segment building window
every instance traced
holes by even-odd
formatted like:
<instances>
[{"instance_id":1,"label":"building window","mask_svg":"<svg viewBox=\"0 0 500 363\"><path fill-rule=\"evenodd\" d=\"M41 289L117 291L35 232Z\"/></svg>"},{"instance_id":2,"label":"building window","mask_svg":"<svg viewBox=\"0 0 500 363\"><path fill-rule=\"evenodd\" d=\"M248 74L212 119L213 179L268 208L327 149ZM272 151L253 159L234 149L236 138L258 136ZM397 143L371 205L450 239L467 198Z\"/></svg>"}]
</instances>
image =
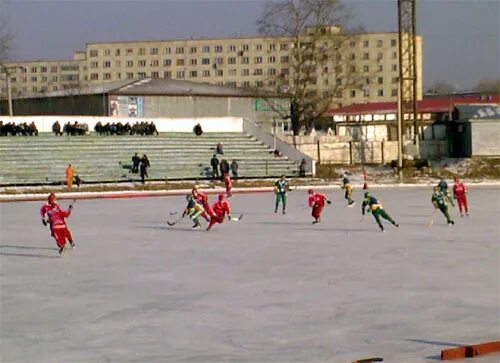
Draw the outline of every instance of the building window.
<instances>
[{"instance_id":1,"label":"building window","mask_svg":"<svg viewBox=\"0 0 500 363\"><path fill-rule=\"evenodd\" d=\"M135 54L134 53L134 52L133 48L130 48L126 49L126 54L127 56Z\"/></svg>"},{"instance_id":2,"label":"building window","mask_svg":"<svg viewBox=\"0 0 500 363\"><path fill-rule=\"evenodd\" d=\"M37 67L31 67L31 73L37 73Z\"/></svg>"},{"instance_id":3,"label":"building window","mask_svg":"<svg viewBox=\"0 0 500 363\"><path fill-rule=\"evenodd\" d=\"M241 50L244 51L248 51L249 49L249 45L247 44L245 44L241 46Z\"/></svg>"},{"instance_id":4,"label":"building window","mask_svg":"<svg viewBox=\"0 0 500 363\"><path fill-rule=\"evenodd\" d=\"M258 51L262 51L262 44L256 44L255 46L255 50Z\"/></svg>"},{"instance_id":5,"label":"building window","mask_svg":"<svg viewBox=\"0 0 500 363\"><path fill-rule=\"evenodd\" d=\"M167 78L168 79L172 78L172 72L170 71L164 71L163 74L163 78Z\"/></svg>"},{"instance_id":6,"label":"building window","mask_svg":"<svg viewBox=\"0 0 500 363\"><path fill-rule=\"evenodd\" d=\"M42 82L47 82L48 78L46 76L42 76L41 79ZM12 82L16 82L16 78L12 78L12 80L11 78Z\"/></svg>"},{"instance_id":7,"label":"building window","mask_svg":"<svg viewBox=\"0 0 500 363\"><path fill-rule=\"evenodd\" d=\"M368 48L369 46L369 41L368 40L364 40L363 42L363 46L364 48Z\"/></svg>"},{"instance_id":8,"label":"building window","mask_svg":"<svg viewBox=\"0 0 500 363\"><path fill-rule=\"evenodd\" d=\"M185 72L183 71L177 71L176 74L176 78L179 79L184 79L185 76Z\"/></svg>"},{"instance_id":9,"label":"building window","mask_svg":"<svg viewBox=\"0 0 500 363\"><path fill-rule=\"evenodd\" d=\"M57 66L52 66L50 71L52 72L50 73L56 73L57 71Z\"/></svg>"},{"instance_id":10,"label":"building window","mask_svg":"<svg viewBox=\"0 0 500 363\"><path fill-rule=\"evenodd\" d=\"M280 58L280 62L283 63L289 63L289 56L281 56Z\"/></svg>"},{"instance_id":11,"label":"building window","mask_svg":"<svg viewBox=\"0 0 500 363\"><path fill-rule=\"evenodd\" d=\"M54 86L52 87L53 91L57 91L58 90L58 86Z\"/></svg>"},{"instance_id":12,"label":"building window","mask_svg":"<svg viewBox=\"0 0 500 363\"><path fill-rule=\"evenodd\" d=\"M163 62L163 66L171 66L171 59L164 59Z\"/></svg>"},{"instance_id":13,"label":"building window","mask_svg":"<svg viewBox=\"0 0 500 363\"><path fill-rule=\"evenodd\" d=\"M257 76L261 76L263 73L262 69L260 68L256 68L258 69L255 69L253 74Z\"/></svg>"},{"instance_id":14,"label":"building window","mask_svg":"<svg viewBox=\"0 0 500 363\"><path fill-rule=\"evenodd\" d=\"M241 72L241 76L249 76L250 72L249 69L242 69Z\"/></svg>"},{"instance_id":15,"label":"building window","mask_svg":"<svg viewBox=\"0 0 500 363\"><path fill-rule=\"evenodd\" d=\"M159 72L153 71L155 72L151 72L151 77L154 78L159 78Z\"/></svg>"},{"instance_id":16,"label":"building window","mask_svg":"<svg viewBox=\"0 0 500 363\"><path fill-rule=\"evenodd\" d=\"M286 43L281 43L280 46L280 51L287 51L288 49L288 44Z\"/></svg>"},{"instance_id":17,"label":"building window","mask_svg":"<svg viewBox=\"0 0 500 363\"><path fill-rule=\"evenodd\" d=\"M222 57L219 57L215 58L215 64L220 65L222 65L224 62L224 58Z\"/></svg>"},{"instance_id":18,"label":"building window","mask_svg":"<svg viewBox=\"0 0 500 363\"><path fill-rule=\"evenodd\" d=\"M276 62L276 58L275 56L271 56L268 58L268 62L270 63L274 63Z\"/></svg>"},{"instance_id":19,"label":"building window","mask_svg":"<svg viewBox=\"0 0 500 363\"><path fill-rule=\"evenodd\" d=\"M350 93L351 98L355 98L356 96L356 90L351 90Z\"/></svg>"},{"instance_id":20,"label":"building window","mask_svg":"<svg viewBox=\"0 0 500 363\"><path fill-rule=\"evenodd\" d=\"M197 59L195 58L191 59L190 60L190 65L192 66L196 66L197 64Z\"/></svg>"},{"instance_id":21,"label":"building window","mask_svg":"<svg viewBox=\"0 0 500 363\"><path fill-rule=\"evenodd\" d=\"M214 46L214 51L215 53L219 53L223 52L223 46L221 45L218 45Z\"/></svg>"},{"instance_id":22,"label":"building window","mask_svg":"<svg viewBox=\"0 0 500 363\"><path fill-rule=\"evenodd\" d=\"M398 83L398 79L400 78L396 77L393 77L392 80L392 84L397 84Z\"/></svg>"},{"instance_id":23,"label":"building window","mask_svg":"<svg viewBox=\"0 0 500 363\"><path fill-rule=\"evenodd\" d=\"M215 73L216 71L216 76L221 77L223 76L223 70L216 70Z\"/></svg>"},{"instance_id":24,"label":"building window","mask_svg":"<svg viewBox=\"0 0 500 363\"><path fill-rule=\"evenodd\" d=\"M126 78L129 79L133 79L134 77L132 72L127 72L126 74Z\"/></svg>"},{"instance_id":25,"label":"building window","mask_svg":"<svg viewBox=\"0 0 500 363\"><path fill-rule=\"evenodd\" d=\"M383 77L378 77L377 80L378 85L379 84L383 84Z\"/></svg>"},{"instance_id":26,"label":"building window","mask_svg":"<svg viewBox=\"0 0 500 363\"><path fill-rule=\"evenodd\" d=\"M103 67L106 68L110 68L111 66L111 61L104 61L103 63Z\"/></svg>"},{"instance_id":27,"label":"building window","mask_svg":"<svg viewBox=\"0 0 500 363\"><path fill-rule=\"evenodd\" d=\"M276 87L276 80L269 80L268 82L268 86L271 87Z\"/></svg>"},{"instance_id":28,"label":"building window","mask_svg":"<svg viewBox=\"0 0 500 363\"><path fill-rule=\"evenodd\" d=\"M378 71L381 72L383 72L383 65L379 65L378 67Z\"/></svg>"},{"instance_id":29,"label":"building window","mask_svg":"<svg viewBox=\"0 0 500 363\"><path fill-rule=\"evenodd\" d=\"M177 59L176 62L176 66L184 66L184 59Z\"/></svg>"},{"instance_id":30,"label":"building window","mask_svg":"<svg viewBox=\"0 0 500 363\"><path fill-rule=\"evenodd\" d=\"M236 64L236 57L229 57L228 60L228 64Z\"/></svg>"},{"instance_id":31,"label":"building window","mask_svg":"<svg viewBox=\"0 0 500 363\"><path fill-rule=\"evenodd\" d=\"M210 59L208 58L202 58L202 64L205 65L209 65L210 63Z\"/></svg>"},{"instance_id":32,"label":"building window","mask_svg":"<svg viewBox=\"0 0 500 363\"><path fill-rule=\"evenodd\" d=\"M349 44L350 47L353 48L356 46L356 42L354 41L350 41Z\"/></svg>"},{"instance_id":33,"label":"building window","mask_svg":"<svg viewBox=\"0 0 500 363\"><path fill-rule=\"evenodd\" d=\"M151 48L150 51L150 55L157 55L158 53L158 48Z\"/></svg>"},{"instance_id":34,"label":"building window","mask_svg":"<svg viewBox=\"0 0 500 363\"><path fill-rule=\"evenodd\" d=\"M42 73L46 73L47 71L47 67L46 66L42 66L40 69L41 74Z\"/></svg>"},{"instance_id":35,"label":"building window","mask_svg":"<svg viewBox=\"0 0 500 363\"><path fill-rule=\"evenodd\" d=\"M31 78L31 82L37 82L37 77L36 76L32 76Z\"/></svg>"},{"instance_id":36,"label":"building window","mask_svg":"<svg viewBox=\"0 0 500 363\"><path fill-rule=\"evenodd\" d=\"M380 97L384 96L384 94L383 90L378 90L377 93L378 96Z\"/></svg>"},{"instance_id":37,"label":"building window","mask_svg":"<svg viewBox=\"0 0 500 363\"><path fill-rule=\"evenodd\" d=\"M126 63L126 67L133 67L133 61L131 60L127 60Z\"/></svg>"},{"instance_id":38,"label":"building window","mask_svg":"<svg viewBox=\"0 0 500 363\"><path fill-rule=\"evenodd\" d=\"M369 53L363 53L363 60L369 60Z\"/></svg>"},{"instance_id":39,"label":"building window","mask_svg":"<svg viewBox=\"0 0 500 363\"><path fill-rule=\"evenodd\" d=\"M145 55L146 53L146 52L145 48L139 48L138 53L140 55Z\"/></svg>"},{"instance_id":40,"label":"building window","mask_svg":"<svg viewBox=\"0 0 500 363\"><path fill-rule=\"evenodd\" d=\"M276 49L276 44L269 44L269 51L275 51Z\"/></svg>"},{"instance_id":41,"label":"building window","mask_svg":"<svg viewBox=\"0 0 500 363\"><path fill-rule=\"evenodd\" d=\"M249 57L242 57L241 60L241 64L249 64Z\"/></svg>"},{"instance_id":42,"label":"building window","mask_svg":"<svg viewBox=\"0 0 500 363\"><path fill-rule=\"evenodd\" d=\"M210 51L210 46L206 45L202 47L202 52L205 53L209 53Z\"/></svg>"},{"instance_id":43,"label":"building window","mask_svg":"<svg viewBox=\"0 0 500 363\"><path fill-rule=\"evenodd\" d=\"M390 44L391 47L396 47L397 45L397 40L395 39L391 39Z\"/></svg>"},{"instance_id":44,"label":"building window","mask_svg":"<svg viewBox=\"0 0 500 363\"><path fill-rule=\"evenodd\" d=\"M90 50L89 52L89 56L92 57L97 57L98 55L98 51L96 50Z\"/></svg>"},{"instance_id":45,"label":"building window","mask_svg":"<svg viewBox=\"0 0 500 363\"><path fill-rule=\"evenodd\" d=\"M109 49L105 49L103 53L104 53L104 56L110 56L111 54L111 50Z\"/></svg>"},{"instance_id":46,"label":"building window","mask_svg":"<svg viewBox=\"0 0 500 363\"><path fill-rule=\"evenodd\" d=\"M397 97L397 89L392 89L391 92L391 96L393 97Z\"/></svg>"},{"instance_id":47,"label":"building window","mask_svg":"<svg viewBox=\"0 0 500 363\"><path fill-rule=\"evenodd\" d=\"M370 69L369 65L363 65L363 72L369 72L369 67Z\"/></svg>"},{"instance_id":48,"label":"building window","mask_svg":"<svg viewBox=\"0 0 500 363\"><path fill-rule=\"evenodd\" d=\"M110 80L111 78L111 73L105 73L104 72L103 77L105 80Z\"/></svg>"},{"instance_id":49,"label":"building window","mask_svg":"<svg viewBox=\"0 0 500 363\"><path fill-rule=\"evenodd\" d=\"M210 70L203 70L202 74L204 78L205 77L210 77Z\"/></svg>"},{"instance_id":50,"label":"building window","mask_svg":"<svg viewBox=\"0 0 500 363\"><path fill-rule=\"evenodd\" d=\"M197 72L196 70L192 70L191 72L190 70L189 76L192 78L197 78Z\"/></svg>"},{"instance_id":51,"label":"building window","mask_svg":"<svg viewBox=\"0 0 500 363\"><path fill-rule=\"evenodd\" d=\"M355 53L351 53L350 55L350 59L353 60L357 59L356 58L356 54Z\"/></svg>"},{"instance_id":52,"label":"building window","mask_svg":"<svg viewBox=\"0 0 500 363\"><path fill-rule=\"evenodd\" d=\"M146 73L144 72L138 72L137 74L138 78L143 79L141 78L146 78Z\"/></svg>"},{"instance_id":53,"label":"building window","mask_svg":"<svg viewBox=\"0 0 500 363\"><path fill-rule=\"evenodd\" d=\"M276 69L274 68L269 68L268 71L268 75L271 76L275 76L276 74Z\"/></svg>"},{"instance_id":54,"label":"building window","mask_svg":"<svg viewBox=\"0 0 500 363\"><path fill-rule=\"evenodd\" d=\"M52 80L53 82L57 82L58 81L58 77L56 76L52 76Z\"/></svg>"},{"instance_id":55,"label":"building window","mask_svg":"<svg viewBox=\"0 0 500 363\"><path fill-rule=\"evenodd\" d=\"M166 47L165 49L164 47L164 54L171 54L171 48L170 47Z\"/></svg>"},{"instance_id":56,"label":"building window","mask_svg":"<svg viewBox=\"0 0 500 363\"><path fill-rule=\"evenodd\" d=\"M236 52L236 46L234 45L230 45L226 48L228 48L228 52Z\"/></svg>"},{"instance_id":57,"label":"building window","mask_svg":"<svg viewBox=\"0 0 500 363\"><path fill-rule=\"evenodd\" d=\"M391 57L393 59L397 59L397 52L392 52Z\"/></svg>"},{"instance_id":58,"label":"building window","mask_svg":"<svg viewBox=\"0 0 500 363\"><path fill-rule=\"evenodd\" d=\"M99 78L98 73L91 73L90 78L92 80L98 80Z\"/></svg>"},{"instance_id":59,"label":"building window","mask_svg":"<svg viewBox=\"0 0 500 363\"><path fill-rule=\"evenodd\" d=\"M176 47L175 53L178 54L184 54L184 47Z\"/></svg>"},{"instance_id":60,"label":"building window","mask_svg":"<svg viewBox=\"0 0 500 363\"><path fill-rule=\"evenodd\" d=\"M115 49L115 56L120 56L121 50L119 49Z\"/></svg>"},{"instance_id":61,"label":"building window","mask_svg":"<svg viewBox=\"0 0 500 363\"><path fill-rule=\"evenodd\" d=\"M98 63L97 61L93 61L92 63L91 61L91 66L89 67L94 68L98 68Z\"/></svg>"},{"instance_id":62,"label":"building window","mask_svg":"<svg viewBox=\"0 0 500 363\"><path fill-rule=\"evenodd\" d=\"M250 86L250 82L248 81L243 81L241 84L241 86L245 88L249 88Z\"/></svg>"},{"instance_id":63,"label":"building window","mask_svg":"<svg viewBox=\"0 0 500 363\"><path fill-rule=\"evenodd\" d=\"M255 81L255 86L258 88L263 87L263 81L262 81L259 80Z\"/></svg>"},{"instance_id":64,"label":"building window","mask_svg":"<svg viewBox=\"0 0 500 363\"><path fill-rule=\"evenodd\" d=\"M32 89L33 92L37 92L37 87L35 86L33 86Z\"/></svg>"},{"instance_id":65,"label":"building window","mask_svg":"<svg viewBox=\"0 0 500 363\"><path fill-rule=\"evenodd\" d=\"M150 62L150 66L155 67L159 66L159 61L157 60L151 60Z\"/></svg>"},{"instance_id":66,"label":"building window","mask_svg":"<svg viewBox=\"0 0 500 363\"><path fill-rule=\"evenodd\" d=\"M121 73L119 72L117 73L116 74L116 79L121 79Z\"/></svg>"},{"instance_id":67,"label":"building window","mask_svg":"<svg viewBox=\"0 0 500 363\"><path fill-rule=\"evenodd\" d=\"M383 40L377 40L377 48L379 48L383 47Z\"/></svg>"},{"instance_id":68,"label":"building window","mask_svg":"<svg viewBox=\"0 0 500 363\"><path fill-rule=\"evenodd\" d=\"M258 56L259 57L254 57L254 63L257 64L261 64L262 62L262 57Z\"/></svg>"}]
</instances>

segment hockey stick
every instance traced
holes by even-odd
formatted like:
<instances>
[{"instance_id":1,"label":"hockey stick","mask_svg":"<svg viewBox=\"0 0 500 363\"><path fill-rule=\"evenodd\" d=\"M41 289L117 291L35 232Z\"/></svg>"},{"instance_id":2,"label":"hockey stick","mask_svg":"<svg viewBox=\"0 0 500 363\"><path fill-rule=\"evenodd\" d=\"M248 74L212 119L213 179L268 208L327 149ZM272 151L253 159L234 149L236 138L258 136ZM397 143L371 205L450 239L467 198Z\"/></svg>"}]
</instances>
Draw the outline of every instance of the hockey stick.
<instances>
[{"instance_id":1,"label":"hockey stick","mask_svg":"<svg viewBox=\"0 0 500 363\"><path fill-rule=\"evenodd\" d=\"M229 220L237 222L241 220L243 218L243 214L242 214L238 217L231 217L231 219Z\"/></svg>"},{"instance_id":2,"label":"hockey stick","mask_svg":"<svg viewBox=\"0 0 500 363\"><path fill-rule=\"evenodd\" d=\"M185 216L186 215L182 215L181 217L176 220L172 222L171 222L167 220L167 222L166 222L169 226L173 226L182 220Z\"/></svg>"},{"instance_id":3,"label":"hockey stick","mask_svg":"<svg viewBox=\"0 0 500 363\"><path fill-rule=\"evenodd\" d=\"M170 212L169 215L176 215L179 213L177 212Z\"/></svg>"},{"instance_id":4,"label":"hockey stick","mask_svg":"<svg viewBox=\"0 0 500 363\"><path fill-rule=\"evenodd\" d=\"M428 224L428 228L432 227L433 223L434 223L434 219L437 209L438 208L435 208L432 215L431 219Z\"/></svg>"},{"instance_id":5,"label":"hockey stick","mask_svg":"<svg viewBox=\"0 0 500 363\"><path fill-rule=\"evenodd\" d=\"M351 363L364 363L379 362L383 362L383 358L379 357L372 357L374 358L369 358L357 360Z\"/></svg>"},{"instance_id":6,"label":"hockey stick","mask_svg":"<svg viewBox=\"0 0 500 363\"><path fill-rule=\"evenodd\" d=\"M72 200L72 201L68 207L68 209L73 209L73 208L77 201L76 197L75 199Z\"/></svg>"}]
</instances>

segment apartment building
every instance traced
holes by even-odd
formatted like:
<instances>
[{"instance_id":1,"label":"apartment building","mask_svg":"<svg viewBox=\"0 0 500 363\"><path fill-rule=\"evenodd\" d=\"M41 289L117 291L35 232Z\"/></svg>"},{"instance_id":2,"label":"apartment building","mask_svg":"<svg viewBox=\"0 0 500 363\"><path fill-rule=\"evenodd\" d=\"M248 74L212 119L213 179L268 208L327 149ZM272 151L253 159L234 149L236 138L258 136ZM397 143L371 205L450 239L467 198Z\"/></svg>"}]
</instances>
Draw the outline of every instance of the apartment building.
<instances>
[{"instance_id":1,"label":"apartment building","mask_svg":"<svg viewBox=\"0 0 500 363\"><path fill-rule=\"evenodd\" d=\"M87 43L84 51L76 52L73 61L42 61L9 63L8 66L21 65L25 70L19 70L12 75L12 88L15 95L89 85L97 85L112 81L147 78L168 78L240 87L253 87L259 89L276 89L276 75L290 73L293 42L291 38L281 37L237 37L233 38L168 40L160 41L139 41ZM370 33L362 34L343 48L341 57L347 57L353 65L352 69L361 77L366 76L362 87L345 88L336 92L337 106L359 103L393 101L397 99L398 61L398 33ZM329 92L333 85L343 81L341 76L330 67L323 66L315 71L316 80L316 92ZM422 38L417 37L418 99L422 94ZM1 83L2 93L6 92L5 81Z\"/></svg>"}]
</instances>

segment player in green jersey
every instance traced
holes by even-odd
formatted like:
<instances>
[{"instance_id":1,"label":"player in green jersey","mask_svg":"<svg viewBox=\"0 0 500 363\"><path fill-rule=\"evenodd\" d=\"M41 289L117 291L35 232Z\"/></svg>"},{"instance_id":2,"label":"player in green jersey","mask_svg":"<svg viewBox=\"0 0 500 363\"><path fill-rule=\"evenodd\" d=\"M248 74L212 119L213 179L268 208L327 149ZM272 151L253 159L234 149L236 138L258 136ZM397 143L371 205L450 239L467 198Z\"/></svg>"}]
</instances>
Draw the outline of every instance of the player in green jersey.
<instances>
[{"instance_id":1,"label":"player in green jersey","mask_svg":"<svg viewBox=\"0 0 500 363\"><path fill-rule=\"evenodd\" d=\"M394 226L399 227L399 226L390 216L383 208L383 207L378 201L375 197L371 196L370 192L364 192L364 200L362 204L362 215L366 214L365 213L365 209L369 213L371 212L381 230L384 231L384 228L381 222L380 216L381 217L391 222Z\"/></svg>"},{"instance_id":2,"label":"player in green jersey","mask_svg":"<svg viewBox=\"0 0 500 363\"><path fill-rule=\"evenodd\" d=\"M437 186L433 188L433 193L431 199L431 201L435 208L440 210L446 218L447 220L448 225L453 225L454 223L449 214L448 209L447 200L446 196L442 193L439 186Z\"/></svg>"},{"instance_id":3,"label":"player in green jersey","mask_svg":"<svg viewBox=\"0 0 500 363\"><path fill-rule=\"evenodd\" d=\"M353 207L355 204L354 200L352 199L353 187L346 175L344 173L341 187L345 192L344 198L348 201L348 207Z\"/></svg>"},{"instance_id":4,"label":"player in green jersey","mask_svg":"<svg viewBox=\"0 0 500 363\"><path fill-rule=\"evenodd\" d=\"M292 190L289 184L284 175L282 175L280 180L276 181L275 186L274 184L275 198L275 213L277 213L280 202L282 203L282 214L286 214L287 192L291 190Z\"/></svg>"}]
</instances>

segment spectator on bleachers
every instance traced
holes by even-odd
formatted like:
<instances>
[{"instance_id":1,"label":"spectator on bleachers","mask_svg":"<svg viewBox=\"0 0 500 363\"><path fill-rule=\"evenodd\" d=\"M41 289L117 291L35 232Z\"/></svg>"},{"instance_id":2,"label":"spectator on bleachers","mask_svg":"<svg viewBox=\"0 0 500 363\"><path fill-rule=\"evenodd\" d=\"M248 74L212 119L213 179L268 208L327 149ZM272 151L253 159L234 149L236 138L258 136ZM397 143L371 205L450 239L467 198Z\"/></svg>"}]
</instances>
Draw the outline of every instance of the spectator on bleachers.
<instances>
[{"instance_id":1,"label":"spectator on bleachers","mask_svg":"<svg viewBox=\"0 0 500 363\"><path fill-rule=\"evenodd\" d=\"M275 157L280 157L281 155L281 153L277 148L273 153Z\"/></svg>"},{"instance_id":2,"label":"spectator on bleachers","mask_svg":"<svg viewBox=\"0 0 500 363\"><path fill-rule=\"evenodd\" d=\"M54 132L55 136L61 136L64 134L61 131L61 126L59 122L57 120L52 126L52 131Z\"/></svg>"},{"instance_id":3,"label":"spectator on bleachers","mask_svg":"<svg viewBox=\"0 0 500 363\"><path fill-rule=\"evenodd\" d=\"M238 167L239 167L237 162L234 158L230 166L234 181L238 179Z\"/></svg>"},{"instance_id":4,"label":"spectator on bleachers","mask_svg":"<svg viewBox=\"0 0 500 363\"><path fill-rule=\"evenodd\" d=\"M228 161L224 159L223 158L220 162L219 166L221 175L221 182L223 179L224 174L229 174L230 167Z\"/></svg>"},{"instance_id":5,"label":"spectator on bleachers","mask_svg":"<svg viewBox=\"0 0 500 363\"><path fill-rule=\"evenodd\" d=\"M146 183L145 182L145 177L149 177L147 171L147 170L150 166L150 163L148 158L147 158L146 154L144 154L141 160L139 168L140 169L140 173L142 184Z\"/></svg>"},{"instance_id":6,"label":"spectator on bleachers","mask_svg":"<svg viewBox=\"0 0 500 363\"><path fill-rule=\"evenodd\" d=\"M38 136L38 131L33 121L30 125L25 122L18 124L12 122L4 124L3 125L3 121L0 121L0 136L18 136L16 135L25 136Z\"/></svg>"},{"instance_id":7,"label":"spectator on bleachers","mask_svg":"<svg viewBox=\"0 0 500 363\"><path fill-rule=\"evenodd\" d=\"M223 147L222 142L219 142L216 147L216 152L217 154L222 155L224 154L223 149Z\"/></svg>"},{"instance_id":8,"label":"spectator on bleachers","mask_svg":"<svg viewBox=\"0 0 500 363\"><path fill-rule=\"evenodd\" d=\"M194 126L193 131L197 136L201 136L203 133L202 127L201 127L200 123L199 123Z\"/></svg>"},{"instance_id":9,"label":"spectator on bleachers","mask_svg":"<svg viewBox=\"0 0 500 363\"><path fill-rule=\"evenodd\" d=\"M75 183L78 188L80 188L80 186L82 183L82 182L81 178L77 175L75 177Z\"/></svg>"},{"instance_id":10,"label":"spectator on bleachers","mask_svg":"<svg viewBox=\"0 0 500 363\"><path fill-rule=\"evenodd\" d=\"M159 135L159 132L158 132L155 124L151 121L149 125L149 130L148 128L149 134L150 135L155 135L153 134Z\"/></svg>"},{"instance_id":11,"label":"spectator on bleachers","mask_svg":"<svg viewBox=\"0 0 500 363\"><path fill-rule=\"evenodd\" d=\"M36 126L34 122L32 121L29 125L28 127L30 136L38 136L38 131Z\"/></svg>"},{"instance_id":12,"label":"spectator on bleachers","mask_svg":"<svg viewBox=\"0 0 500 363\"><path fill-rule=\"evenodd\" d=\"M71 164L68 164L68 166L66 169L66 184L68 188L71 188L73 183L74 170Z\"/></svg>"},{"instance_id":13,"label":"spectator on bleachers","mask_svg":"<svg viewBox=\"0 0 500 363\"><path fill-rule=\"evenodd\" d=\"M215 153L211 159L211 163L213 178L214 179L218 178L219 174L218 169L219 171L219 161L217 158L216 154Z\"/></svg>"},{"instance_id":14,"label":"spectator on bleachers","mask_svg":"<svg viewBox=\"0 0 500 363\"><path fill-rule=\"evenodd\" d=\"M131 172L134 173L138 173L139 167L141 160L141 159L138 155L138 153L134 153L136 154L132 157L132 167Z\"/></svg>"}]
</instances>

